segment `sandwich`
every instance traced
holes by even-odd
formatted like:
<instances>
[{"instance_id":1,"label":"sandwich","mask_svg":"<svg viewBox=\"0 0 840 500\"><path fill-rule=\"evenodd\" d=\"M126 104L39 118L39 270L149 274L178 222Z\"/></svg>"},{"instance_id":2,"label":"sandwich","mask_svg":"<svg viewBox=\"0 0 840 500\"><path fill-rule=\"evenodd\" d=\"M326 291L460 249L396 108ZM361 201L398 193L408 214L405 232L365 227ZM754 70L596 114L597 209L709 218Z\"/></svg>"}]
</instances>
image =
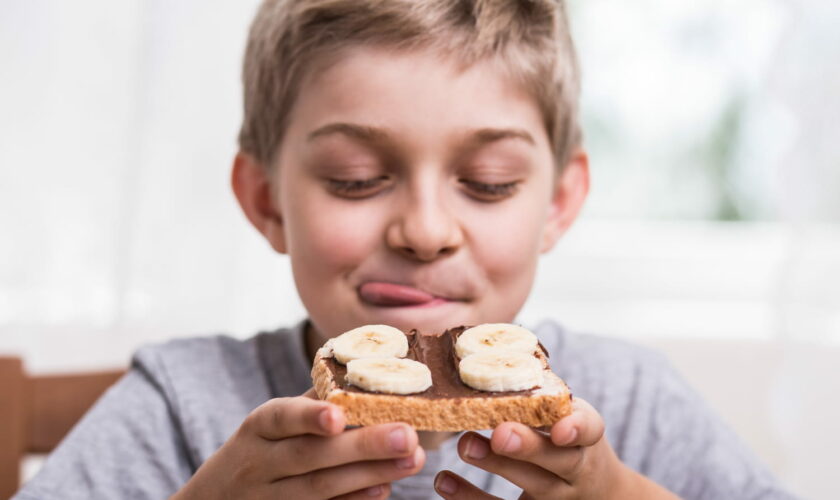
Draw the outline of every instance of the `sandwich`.
<instances>
[{"instance_id":1,"label":"sandwich","mask_svg":"<svg viewBox=\"0 0 840 500\"><path fill-rule=\"evenodd\" d=\"M505 324L484 324L472 327L458 327L434 334L423 334L415 330L406 333L389 325L368 325L353 329L327 341L316 353L311 374L317 397L343 407L348 425L369 425L388 422L406 422L418 430L437 431L456 431L490 429L505 421L513 421L536 427L549 426L570 413L572 396L566 384L549 369L547 352L532 332L517 325Z\"/></svg>"}]
</instances>

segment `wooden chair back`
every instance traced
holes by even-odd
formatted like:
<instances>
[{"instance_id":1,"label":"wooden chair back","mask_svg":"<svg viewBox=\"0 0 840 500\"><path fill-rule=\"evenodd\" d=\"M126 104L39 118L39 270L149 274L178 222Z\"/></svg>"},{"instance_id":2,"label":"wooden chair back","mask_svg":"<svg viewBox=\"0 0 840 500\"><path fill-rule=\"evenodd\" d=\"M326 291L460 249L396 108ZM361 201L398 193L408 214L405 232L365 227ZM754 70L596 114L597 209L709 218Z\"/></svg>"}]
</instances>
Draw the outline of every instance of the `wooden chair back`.
<instances>
[{"instance_id":1,"label":"wooden chair back","mask_svg":"<svg viewBox=\"0 0 840 500\"><path fill-rule=\"evenodd\" d=\"M31 375L26 372L22 360L17 357L0 357L0 499L11 497L20 486L20 467L23 457L30 453L47 453L54 449L63 438L106 389L124 374L126 370L119 370L53 375Z\"/></svg>"}]
</instances>

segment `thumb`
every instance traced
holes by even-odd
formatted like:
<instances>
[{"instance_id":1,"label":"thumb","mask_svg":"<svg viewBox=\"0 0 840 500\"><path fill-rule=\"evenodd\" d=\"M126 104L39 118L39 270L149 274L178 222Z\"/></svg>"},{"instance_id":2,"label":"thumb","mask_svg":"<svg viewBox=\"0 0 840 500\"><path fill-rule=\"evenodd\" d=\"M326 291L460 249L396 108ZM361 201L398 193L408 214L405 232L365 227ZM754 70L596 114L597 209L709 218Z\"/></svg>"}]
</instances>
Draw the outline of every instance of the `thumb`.
<instances>
[{"instance_id":1,"label":"thumb","mask_svg":"<svg viewBox=\"0 0 840 500\"><path fill-rule=\"evenodd\" d=\"M590 404L581 398L575 397L573 403L573 413L565 417L553 425L550 432L552 442L558 446L591 446L600 441L604 434L605 426L603 419L596 409Z\"/></svg>"}]
</instances>

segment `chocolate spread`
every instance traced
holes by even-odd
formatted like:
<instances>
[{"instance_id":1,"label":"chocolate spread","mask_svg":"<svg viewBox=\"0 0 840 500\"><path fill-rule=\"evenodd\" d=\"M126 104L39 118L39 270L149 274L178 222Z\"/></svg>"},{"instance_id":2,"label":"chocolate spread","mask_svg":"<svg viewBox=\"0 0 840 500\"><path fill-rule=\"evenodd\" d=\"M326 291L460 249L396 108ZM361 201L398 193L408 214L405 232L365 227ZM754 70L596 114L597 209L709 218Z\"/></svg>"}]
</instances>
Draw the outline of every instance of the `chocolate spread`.
<instances>
[{"instance_id":1,"label":"chocolate spread","mask_svg":"<svg viewBox=\"0 0 840 500\"><path fill-rule=\"evenodd\" d=\"M463 326L451 329L439 335L426 335L413 331L407 334L409 345L409 349L406 358L421 362L427 365L432 375L432 386L424 392L411 394L411 396L428 398L432 399L466 397L495 397L515 395L530 395L532 390L498 392L490 392L473 389L462 382L458 373L458 359L455 349L455 343L458 336L467 328ZM349 392L369 392L349 384L345 381L346 367L338 362L333 358L327 358L326 363L338 387ZM545 351L544 347L540 343L540 348Z\"/></svg>"}]
</instances>

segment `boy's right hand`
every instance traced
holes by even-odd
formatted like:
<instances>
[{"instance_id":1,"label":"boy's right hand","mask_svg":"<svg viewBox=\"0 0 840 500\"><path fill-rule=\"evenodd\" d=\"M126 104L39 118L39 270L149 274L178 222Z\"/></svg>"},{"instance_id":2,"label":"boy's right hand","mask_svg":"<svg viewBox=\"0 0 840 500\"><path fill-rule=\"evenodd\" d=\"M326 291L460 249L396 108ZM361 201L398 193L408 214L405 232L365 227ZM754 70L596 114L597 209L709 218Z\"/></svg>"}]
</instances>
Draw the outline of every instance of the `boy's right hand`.
<instances>
[{"instance_id":1,"label":"boy's right hand","mask_svg":"<svg viewBox=\"0 0 840 500\"><path fill-rule=\"evenodd\" d=\"M383 424L345 430L345 420L342 410L335 405L309 397L315 392L311 390L301 397L272 399L253 411L228 441L202 465L188 482L173 498L184 499L243 498L247 499L278 498L310 499L343 498L386 498L390 492L390 482L417 473L423 465L425 457L414 428L402 423Z\"/></svg>"}]
</instances>

